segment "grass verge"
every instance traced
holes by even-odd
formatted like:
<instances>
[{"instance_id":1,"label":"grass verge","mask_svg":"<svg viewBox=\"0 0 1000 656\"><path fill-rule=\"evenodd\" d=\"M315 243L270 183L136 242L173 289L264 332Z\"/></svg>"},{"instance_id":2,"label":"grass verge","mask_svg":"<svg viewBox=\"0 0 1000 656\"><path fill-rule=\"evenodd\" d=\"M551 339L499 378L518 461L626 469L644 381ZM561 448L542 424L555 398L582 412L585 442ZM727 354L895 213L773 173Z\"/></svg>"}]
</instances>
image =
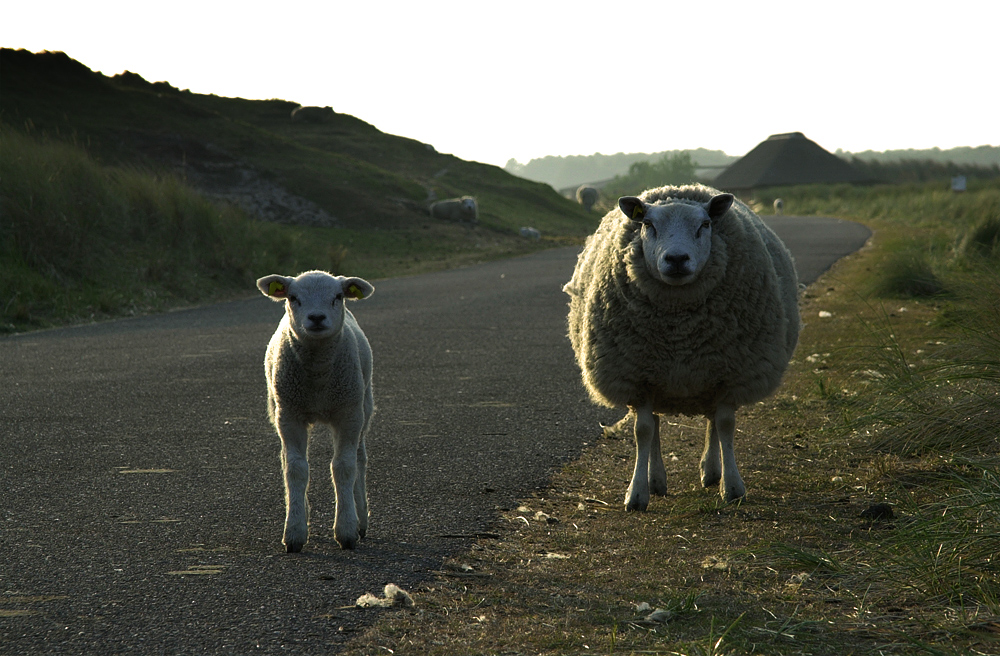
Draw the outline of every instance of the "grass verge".
<instances>
[{"instance_id":1,"label":"grass verge","mask_svg":"<svg viewBox=\"0 0 1000 656\"><path fill-rule=\"evenodd\" d=\"M269 273L296 274L307 269L322 269L374 279L429 271L520 254L563 243L558 230L539 242L521 239L514 230L486 222L477 226L450 224L428 219L389 230L354 228L309 228L268 223L252 219L236 207L211 202L174 177L139 168L101 165L78 145L53 139L38 139L0 123L0 269L6 284L0 295L0 334L147 313L188 305L224 300L255 294L254 280Z\"/></svg>"},{"instance_id":2,"label":"grass verge","mask_svg":"<svg viewBox=\"0 0 1000 656\"><path fill-rule=\"evenodd\" d=\"M908 217L889 215L865 219L877 232L870 246L843 260L807 290L801 302L805 328L783 389L770 400L739 411L737 451L749 495L739 503L725 504L697 482L704 427L703 419L673 418L662 427L670 493L666 499L654 499L647 513L624 513L622 503L635 453L629 436L586 435L583 456L554 475L550 488L499 512L496 536L481 538L416 594L415 609L390 611L346 649L346 654L824 654L994 654L1000 652L1000 419L1000 273L995 259L959 247L988 216L974 214L944 225L919 213ZM940 286L932 295L910 285L878 286L885 265L916 254L930 263Z\"/></svg>"}]
</instances>

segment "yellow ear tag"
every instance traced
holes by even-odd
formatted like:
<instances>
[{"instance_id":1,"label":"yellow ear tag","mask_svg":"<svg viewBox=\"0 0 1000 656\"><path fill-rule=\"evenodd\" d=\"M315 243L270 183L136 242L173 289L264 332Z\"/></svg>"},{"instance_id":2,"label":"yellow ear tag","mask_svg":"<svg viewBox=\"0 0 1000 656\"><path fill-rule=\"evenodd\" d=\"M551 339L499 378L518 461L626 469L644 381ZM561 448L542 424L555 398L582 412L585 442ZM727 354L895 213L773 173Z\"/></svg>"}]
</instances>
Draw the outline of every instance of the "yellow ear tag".
<instances>
[{"instance_id":1,"label":"yellow ear tag","mask_svg":"<svg viewBox=\"0 0 1000 656\"><path fill-rule=\"evenodd\" d=\"M363 298L364 295L361 289L355 284L351 284L348 288L348 294L354 298L359 300Z\"/></svg>"},{"instance_id":2,"label":"yellow ear tag","mask_svg":"<svg viewBox=\"0 0 1000 656\"><path fill-rule=\"evenodd\" d=\"M633 211L632 220L640 220L644 215L644 209L641 205L637 205Z\"/></svg>"},{"instance_id":3,"label":"yellow ear tag","mask_svg":"<svg viewBox=\"0 0 1000 656\"><path fill-rule=\"evenodd\" d=\"M274 296L280 297L285 296L285 286L281 283L276 281L272 281L269 285L269 295Z\"/></svg>"}]
</instances>

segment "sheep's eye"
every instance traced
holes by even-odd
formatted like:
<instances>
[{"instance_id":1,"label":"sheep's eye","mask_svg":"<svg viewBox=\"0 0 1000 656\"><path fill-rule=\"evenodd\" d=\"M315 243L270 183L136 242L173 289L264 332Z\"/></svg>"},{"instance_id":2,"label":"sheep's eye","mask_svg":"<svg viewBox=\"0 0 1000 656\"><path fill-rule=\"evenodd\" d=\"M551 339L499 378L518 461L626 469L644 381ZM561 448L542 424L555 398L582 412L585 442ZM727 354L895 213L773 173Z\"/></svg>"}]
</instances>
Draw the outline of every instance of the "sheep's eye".
<instances>
[{"instance_id":1,"label":"sheep's eye","mask_svg":"<svg viewBox=\"0 0 1000 656\"><path fill-rule=\"evenodd\" d=\"M340 293L336 295L334 299L334 303L336 303L338 301L343 300L343 295L344 294Z\"/></svg>"},{"instance_id":2,"label":"sheep's eye","mask_svg":"<svg viewBox=\"0 0 1000 656\"><path fill-rule=\"evenodd\" d=\"M656 229L652 222L650 221L643 221L643 227L648 230L652 232L653 235L657 234L656 233Z\"/></svg>"},{"instance_id":3,"label":"sheep's eye","mask_svg":"<svg viewBox=\"0 0 1000 656\"><path fill-rule=\"evenodd\" d=\"M711 225L711 221L704 221L700 226L696 232L696 238L700 238L703 229L710 229Z\"/></svg>"},{"instance_id":4,"label":"sheep's eye","mask_svg":"<svg viewBox=\"0 0 1000 656\"><path fill-rule=\"evenodd\" d=\"M293 303L298 303L298 297L294 295L288 295L288 300Z\"/></svg>"}]
</instances>

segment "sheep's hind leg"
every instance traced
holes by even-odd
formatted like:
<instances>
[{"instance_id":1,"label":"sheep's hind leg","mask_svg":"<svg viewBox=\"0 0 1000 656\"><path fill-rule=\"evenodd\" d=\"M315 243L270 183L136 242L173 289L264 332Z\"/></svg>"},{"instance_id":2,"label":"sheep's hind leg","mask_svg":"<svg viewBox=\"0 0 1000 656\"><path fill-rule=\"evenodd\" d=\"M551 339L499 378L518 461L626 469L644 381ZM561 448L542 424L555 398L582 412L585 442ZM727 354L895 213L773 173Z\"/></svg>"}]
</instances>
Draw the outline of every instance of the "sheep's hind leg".
<instances>
[{"instance_id":1,"label":"sheep's hind leg","mask_svg":"<svg viewBox=\"0 0 1000 656\"><path fill-rule=\"evenodd\" d=\"M626 501L626 511L645 511L648 506L650 496L648 471L650 454L656 421L650 405L646 405L635 409L636 418L634 429L636 445L636 461L632 479L627 492Z\"/></svg>"},{"instance_id":2,"label":"sheep's hind leg","mask_svg":"<svg viewBox=\"0 0 1000 656\"><path fill-rule=\"evenodd\" d=\"M708 418L708 423L706 428L705 447L700 462L701 477L702 485L707 488L716 485L722 479L721 457L718 433L713 416Z\"/></svg>"},{"instance_id":3,"label":"sheep's hind leg","mask_svg":"<svg viewBox=\"0 0 1000 656\"><path fill-rule=\"evenodd\" d=\"M662 457L660 436L659 432L660 426L660 416L654 413L653 416L654 422L652 440L648 470L649 489L651 494L661 496L667 495L666 473Z\"/></svg>"},{"instance_id":4,"label":"sheep's hind leg","mask_svg":"<svg viewBox=\"0 0 1000 656\"><path fill-rule=\"evenodd\" d=\"M717 433L719 445L721 449L721 465L722 469L720 487L720 494L725 501L731 501L744 497L746 491L736 463L733 446L735 431L735 405L721 404L717 407L713 424Z\"/></svg>"},{"instance_id":5,"label":"sheep's hind leg","mask_svg":"<svg viewBox=\"0 0 1000 656\"><path fill-rule=\"evenodd\" d=\"M299 553L308 539L308 521L309 511L307 493L309 478L309 468L307 456L308 440L308 432L306 427L298 422L281 418L280 414L276 423L282 445L281 458L285 490L286 516L283 537L287 553Z\"/></svg>"}]
</instances>

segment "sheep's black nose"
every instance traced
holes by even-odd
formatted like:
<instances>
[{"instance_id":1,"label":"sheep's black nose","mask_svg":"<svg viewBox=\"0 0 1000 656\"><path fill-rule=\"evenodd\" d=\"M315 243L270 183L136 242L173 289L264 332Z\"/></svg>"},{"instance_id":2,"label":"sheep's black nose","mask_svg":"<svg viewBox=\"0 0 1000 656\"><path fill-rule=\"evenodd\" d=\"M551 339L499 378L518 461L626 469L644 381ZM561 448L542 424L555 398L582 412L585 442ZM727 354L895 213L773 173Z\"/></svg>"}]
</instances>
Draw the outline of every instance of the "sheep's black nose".
<instances>
[{"instance_id":1,"label":"sheep's black nose","mask_svg":"<svg viewBox=\"0 0 1000 656\"><path fill-rule=\"evenodd\" d=\"M690 260L690 256L687 253L682 255L665 255L664 258L667 263L673 267L678 268L682 267Z\"/></svg>"},{"instance_id":2,"label":"sheep's black nose","mask_svg":"<svg viewBox=\"0 0 1000 656\"><path fill-rule=\"evenodd\" d=\"M324 314L310 314L306 317L312 322L318 324L324 322L326 317Z\"/></svg>"}]
</instances>

